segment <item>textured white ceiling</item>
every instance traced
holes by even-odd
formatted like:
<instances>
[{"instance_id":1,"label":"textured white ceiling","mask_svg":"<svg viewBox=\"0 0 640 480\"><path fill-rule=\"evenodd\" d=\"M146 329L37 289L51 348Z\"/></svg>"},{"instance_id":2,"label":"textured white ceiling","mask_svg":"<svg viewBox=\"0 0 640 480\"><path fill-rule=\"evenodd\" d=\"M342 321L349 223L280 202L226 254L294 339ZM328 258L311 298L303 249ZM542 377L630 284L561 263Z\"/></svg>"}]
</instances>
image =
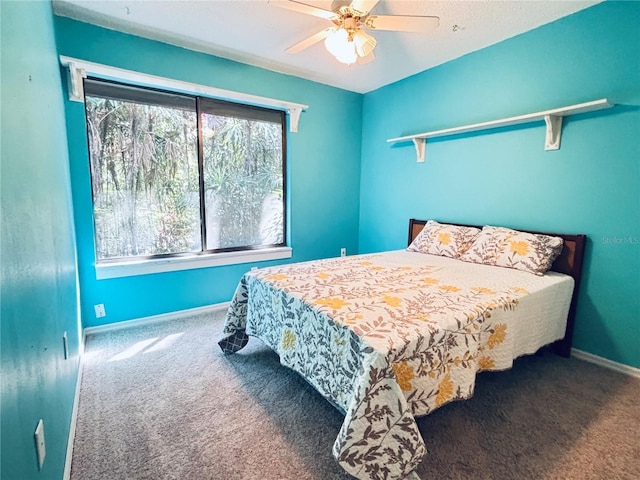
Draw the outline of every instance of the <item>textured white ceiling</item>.
<instances>
[{"instance_id":1,"label":"textured white ceiling","mask_svg":"<svg viewBox=\"0 0 640 480\"><path fill-rule=\"evenodd\" d=\"M368 64L347 66L336 61L326 50L321 42L295 55L284 54L285 49L330 25L327 20L273 6L276 0L53 0L53 7L56 14L211 54L361 93L367 92L535 28L598 3L603 0L457 0L453 1L381 0L372 12L381 15L426 15L440 17L440 29L428 34L380 31L372 32L378 42L375 52L376 60ZM305 3L329 10L332 0L299 0Z\"/></svg>"}]
</instances>

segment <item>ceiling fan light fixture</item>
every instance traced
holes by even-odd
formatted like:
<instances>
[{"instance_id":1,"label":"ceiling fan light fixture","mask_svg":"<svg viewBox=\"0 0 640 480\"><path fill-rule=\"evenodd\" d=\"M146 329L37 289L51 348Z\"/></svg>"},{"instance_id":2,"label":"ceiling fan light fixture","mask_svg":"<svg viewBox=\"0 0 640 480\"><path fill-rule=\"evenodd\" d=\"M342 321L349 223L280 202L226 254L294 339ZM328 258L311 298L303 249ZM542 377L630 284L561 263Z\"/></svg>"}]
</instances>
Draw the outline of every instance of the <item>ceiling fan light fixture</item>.
<instances>
[{"instance_id":1,"label":"ceiling fan light fixture","mask_svg":"<svg viewBox=\"0 0 640 480\"><path fill-rule=\"evenodd\" d=\"M357 55L361 57L365 57L372 53L377 43L375 38L365 32L361 28L354 33L353 38L355 45Z\"/></svg>"},{"instance_id":2,"label":"ceiling fan light fixture","mask_svg":"<svg viewBox=\"0 0 640 480\"><path fill-rule=\"evenodd\" d=\"M346 51L342 54L338 56L335 57L338 61L345 64L350 65L356 62L357 60L357 55L355 51L355 50L351 51Z\"/></svg>"},{"instance_id":3,"label":"ceiling fan light fixture","mask_svg":"<svg viewBox=\"0 0 640 480\"><path fill-rule=\"evenodd\" d=\"M307 0L291 0L273 3L287 9L321 18L330 21L332 25L285 50L288 53L297 53L319 42L324 39L326 48L338 61L349 65L356 62L363 64L369 63L375 59L374 50L377 43L376 39L367 33L367 29L375 30L407 32L430 32L438 28L440 23L439 17L433 16L411 15L378 15L370 13L381 0L334 0L331 5L331 10L327 10L303 3Z\"/></svg>"},{"instance_id":4,"label":"ceiling fan light fixture","mask_svg":"<svg viewBox=\"0 0 640 480\"><path fill-rule=\"evenodd\" d=\"M343 28L337 28L326 37L325 41L325 45L328 51L339 61L343 63L350 64L355 63L357 59L356 47L354 41L348 37L350 37L349 33Z\"/></svg>"}]
</instances>

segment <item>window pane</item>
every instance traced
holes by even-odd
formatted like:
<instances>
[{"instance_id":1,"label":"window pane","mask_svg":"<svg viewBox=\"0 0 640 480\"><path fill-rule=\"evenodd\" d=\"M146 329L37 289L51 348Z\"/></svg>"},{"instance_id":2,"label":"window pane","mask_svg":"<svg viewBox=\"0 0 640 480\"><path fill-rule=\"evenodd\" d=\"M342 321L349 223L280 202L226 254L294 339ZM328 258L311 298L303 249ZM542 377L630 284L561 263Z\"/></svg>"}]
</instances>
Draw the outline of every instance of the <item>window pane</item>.
<instances>
[{"instance_id":1,"label":"window pane","mask_svg":"<svg viewBox=\"0 0 640 480\"><path fill-rule=\"evenodd\" d=\"M211 113L216 107L211 102L205 107L207 112L202 114L203 167L204 173L207 249L221 249L284 244L283 139L283 122L279 112L269 112L252 115L249 108L242 114L229 114L225 111ZM275 116L276 121L268 120L268 115Z\"/></svg>"},{"instance_id":2,"label":"window pane","mask_svg":"<svg viewBox=\"0 0 640 480\"><path fill-rule=\"evenodd\" d=\"M178 105L174 99L163 103L163 94L156 94L158 104L145 103L158 92L146 91L139 101L129 101L136 89L128 88L122 99L117 99L117 88L102 96L96 93L87 85L85 103L91 165L97 259L201 251L200 213L197 153L197 131L194 99L186 98L193 105L190 110Z\"/></svg>"}]
</instances>

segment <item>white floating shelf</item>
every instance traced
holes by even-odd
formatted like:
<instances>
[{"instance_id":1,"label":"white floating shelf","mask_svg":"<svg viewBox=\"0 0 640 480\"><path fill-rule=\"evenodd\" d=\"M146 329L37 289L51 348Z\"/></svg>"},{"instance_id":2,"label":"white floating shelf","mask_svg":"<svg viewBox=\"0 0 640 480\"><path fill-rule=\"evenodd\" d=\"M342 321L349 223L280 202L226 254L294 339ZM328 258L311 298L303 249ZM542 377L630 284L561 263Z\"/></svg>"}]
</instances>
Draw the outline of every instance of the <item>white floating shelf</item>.
<instances>
[{"instance_id":1,"label":"white floating shelf","mask_svg":"<svg viewBox=\"0 0 640 480\"><path fill-rule=\"evenodd\" d=\"M412 140L415 146L417 155L417 162L424 162L425 156L426 139L460 134L540 121L544 120L546 124L545 150L556 150L560 148L560 144L562 125L562 117L610 108L615 104L609 103L607 98L555 109L490 121L463 126L450 128L406 136L388 139L387 142L394 143Z\"/></svg>"},{"instance_id":2,"label":"white floating shelf","mask_svg":"<svg viewBox=\"0 0 640 480\"><path fill-rule=\"evenodd\" d=\"M309 108L308 105L264 97L197 84L109 66L64 56L60 56L60 64L68 69L68 92L70 101L84 102L83 79L89 76L110 80L124 81L135 85L150 86L177 92L206 96L207 97L286 111L290 116L290 132L297 132L301 112Z\"/></svg>"}]
</instances>

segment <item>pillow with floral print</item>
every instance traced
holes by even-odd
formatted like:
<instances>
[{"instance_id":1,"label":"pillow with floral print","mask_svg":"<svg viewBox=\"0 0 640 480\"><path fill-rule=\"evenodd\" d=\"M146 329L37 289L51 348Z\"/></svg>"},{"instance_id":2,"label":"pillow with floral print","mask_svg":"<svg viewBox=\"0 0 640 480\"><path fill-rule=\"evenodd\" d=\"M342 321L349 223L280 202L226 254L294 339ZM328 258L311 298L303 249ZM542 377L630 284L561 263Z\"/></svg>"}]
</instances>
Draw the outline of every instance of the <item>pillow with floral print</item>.
<instances>
[{"instance_id":1,"label":"pillow with floral print","mask_svg":"<svg viewBox=\"0 0 640 480\"><path fill-rule=\"evenodd\" d=\"M533 234L501 227L485 226L468 250L459 259L464 261L506 267L526 271L538 275L542 275L551 268L553 262L562 250L563 244L562 238L539 234Z\"/></svg>"},{"instance_id":2,"label":"pillow with floral print","mask_svg":"<svg viewBox=\"0 0 640 480\"><path fill-rule=\"evenodd\" d=\"M469 248L473 241L481 232L480 228L459 226L447 224L442 224L432 220L429 220L422 230L409 246L407 250L416 252L444 256L453 258L457 258Z\"/></svg>"}]
</instances>

